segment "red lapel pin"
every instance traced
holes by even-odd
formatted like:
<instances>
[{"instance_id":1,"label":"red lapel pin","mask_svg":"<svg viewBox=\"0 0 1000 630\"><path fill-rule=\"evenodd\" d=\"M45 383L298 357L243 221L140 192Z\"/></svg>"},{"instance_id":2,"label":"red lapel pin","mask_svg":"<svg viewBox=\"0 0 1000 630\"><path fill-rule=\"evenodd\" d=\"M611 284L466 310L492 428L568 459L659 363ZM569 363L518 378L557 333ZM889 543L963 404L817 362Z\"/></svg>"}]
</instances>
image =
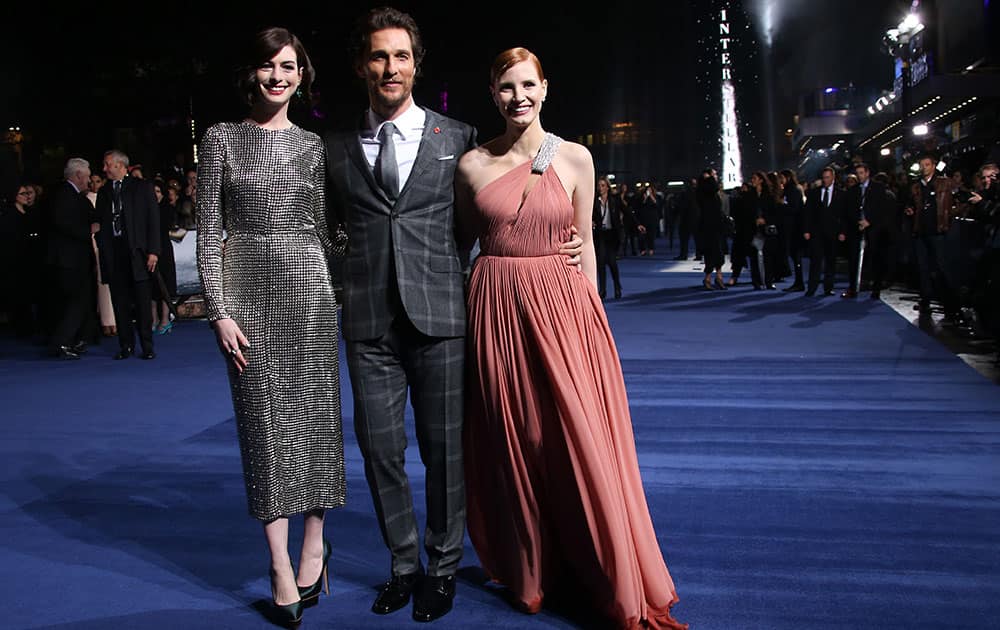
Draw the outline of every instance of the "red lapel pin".
<instances>
[{"instance_id":1,"label":"red lapel pin","mask_svg":"<svg viewBox=\"0 0 1000 630\"><path fill-rule=\"evenodd\" d=\"M442 131L440 129L439 127L435 127L433 130L433 133L438 134Z\"/></svg>"}]
</instances>

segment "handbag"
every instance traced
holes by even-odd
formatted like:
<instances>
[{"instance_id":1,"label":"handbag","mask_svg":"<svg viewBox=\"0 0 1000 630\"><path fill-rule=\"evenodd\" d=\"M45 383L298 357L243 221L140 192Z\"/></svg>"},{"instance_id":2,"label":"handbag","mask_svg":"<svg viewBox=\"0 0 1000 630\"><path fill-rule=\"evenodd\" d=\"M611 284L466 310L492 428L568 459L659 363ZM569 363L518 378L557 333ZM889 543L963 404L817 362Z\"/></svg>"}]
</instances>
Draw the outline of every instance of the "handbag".
<instances>
[{"instance_id":1,"label":"handbag","mask_svg":"<svg viewBox=\"0 0 1000 630\"><path fill-rule=\"evenodd\" d=\"M729 236L735 236L736 232L736 222L734 217L730 215L723 215L726 232Z\"/></svg>"}]
</instances>

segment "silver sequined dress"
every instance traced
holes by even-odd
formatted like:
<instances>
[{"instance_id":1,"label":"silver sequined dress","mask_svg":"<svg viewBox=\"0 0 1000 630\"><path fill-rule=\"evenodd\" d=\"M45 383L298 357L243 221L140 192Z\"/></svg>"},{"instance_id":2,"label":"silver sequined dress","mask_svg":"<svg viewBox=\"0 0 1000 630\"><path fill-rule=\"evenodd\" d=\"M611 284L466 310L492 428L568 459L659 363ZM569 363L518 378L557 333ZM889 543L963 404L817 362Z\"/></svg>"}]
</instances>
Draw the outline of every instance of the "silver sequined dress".
<instances>
[{"instance_id":1,"label":"silver sequined dress","mask_svg":"<svg viewBox=\"0 0 1000 630\"><path fill-rule=\"evenodd\" d=\"M318 508L333 508L345 504L345 480L340 400L337 310L328 264L332 246L325 216L325 148L319 136L298 127L274 131L246 122L216 124L206 131L200 148L197 190L197 256L208 320L231 317L245 334L251 347L244 353L250 365L241 375L229 364L229 377L236 419L250 514L265 521Z\"/></svg>"}]
</instances>

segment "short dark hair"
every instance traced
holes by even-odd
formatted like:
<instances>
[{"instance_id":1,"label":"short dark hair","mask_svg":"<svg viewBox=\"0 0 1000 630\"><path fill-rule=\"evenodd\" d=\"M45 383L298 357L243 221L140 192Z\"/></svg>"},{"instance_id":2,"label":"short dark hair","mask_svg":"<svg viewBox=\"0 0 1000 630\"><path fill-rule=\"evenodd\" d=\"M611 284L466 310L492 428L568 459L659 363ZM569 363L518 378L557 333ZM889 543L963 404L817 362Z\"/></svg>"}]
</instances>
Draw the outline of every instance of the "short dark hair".
<instances>
[{"instance_id":1,"label":"short dark hair","mask_svg":"<svg viewBox=\"0 0 1000 630\"><path fill-rule=\"evenodd\" d=\"M871 173L871 170L868 164L864 162L856 162L858 163L854 164L854 169L861 168L863 168L866 172Z\"/></svg>"},{"instance_id":2,"label":"short dark hair","mask_svg":"<svg viewBox=\"0 0 1000 630\"><path fill-rule=\"evenodd\" d=\"M930 160L936 164L937 164L938 160L936 156L929 152L925 152L920 154L918 158L918 162L922 161L926 159Z\"/></svg>"},{"instance_id":3,"label":"short dark hair","mask_svg":"<svg viewBox=\"0 0 1000 630\"><path fill-rule=\"evenodd\" d=\"M311 95L311 86L315 78L315 71L303 44L295 34L283 27L267 27L256 33L250 42L241 60L237 76L238 89L246 104L252 107L260 94L256 73L259 67L270 60L286 46L291 46L296 54L298 64L302 71L302 80L297 93L308 103Z\"/></svg>"},{"instance_id":4,"label":"short dark hair","mask_svg":"<svg viewBox=\"0 0 1000 630\"><path fill-rule=\"evenodd\" d=\"M835 179L837 178L837 174L835 169L831 166L827 166L820 170L821 175L825 172L829 171L834 178Z\"/></svg>"},{"instance_id":5,"label":"short dark hair","mask_svg":"<svg viewBox=\"0 0 1000 630\"><path fill-rule=\"evenodd\" d=\"M393 28L405 30L409 35L413 52L415 73L419 75L421 65L425 52L419 29L415 21L409 14L394 8L382 6L374 8L359 18L356 23L349 44L349 52L351 56L352 64L356 67L362 64L370 46L370 35L376 31Z\"/></svg>"}]
</instances>

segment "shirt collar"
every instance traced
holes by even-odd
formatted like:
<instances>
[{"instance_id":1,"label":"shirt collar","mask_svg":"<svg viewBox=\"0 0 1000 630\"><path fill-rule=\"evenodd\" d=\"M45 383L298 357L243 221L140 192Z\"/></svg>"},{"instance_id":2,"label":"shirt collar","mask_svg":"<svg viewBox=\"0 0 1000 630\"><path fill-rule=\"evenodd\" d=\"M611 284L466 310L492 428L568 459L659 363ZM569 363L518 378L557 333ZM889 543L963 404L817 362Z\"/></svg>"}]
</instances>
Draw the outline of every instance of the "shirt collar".
<instances>
[{"instance_id":1,"label":"shirt collar","mask_svg":"<svg viewBox=\"0 0 1000 630\"><path fill-rule=\"evenodd\" d=\"M81 189L77 187L75 183L72 181L67 179L66 181L72 186L77 193L81 193Z\"/></svg>"},{"instance_id":2,"label":"shirt collar","mask_svg":"<svg viewBox=\"0 0 1000 630\"><path fill-rule=\"evenodd\" d=\"M392 121L396 128L396 132L401 136L404 141L415 137L419 137L423 130L426 118L426 112L411 101L410 106L400 115ZM366 121L368 129L372 132L374 137L378 137L379 132L386 121L369 108L366 113Z\"/></svg>"}]
</instances>

